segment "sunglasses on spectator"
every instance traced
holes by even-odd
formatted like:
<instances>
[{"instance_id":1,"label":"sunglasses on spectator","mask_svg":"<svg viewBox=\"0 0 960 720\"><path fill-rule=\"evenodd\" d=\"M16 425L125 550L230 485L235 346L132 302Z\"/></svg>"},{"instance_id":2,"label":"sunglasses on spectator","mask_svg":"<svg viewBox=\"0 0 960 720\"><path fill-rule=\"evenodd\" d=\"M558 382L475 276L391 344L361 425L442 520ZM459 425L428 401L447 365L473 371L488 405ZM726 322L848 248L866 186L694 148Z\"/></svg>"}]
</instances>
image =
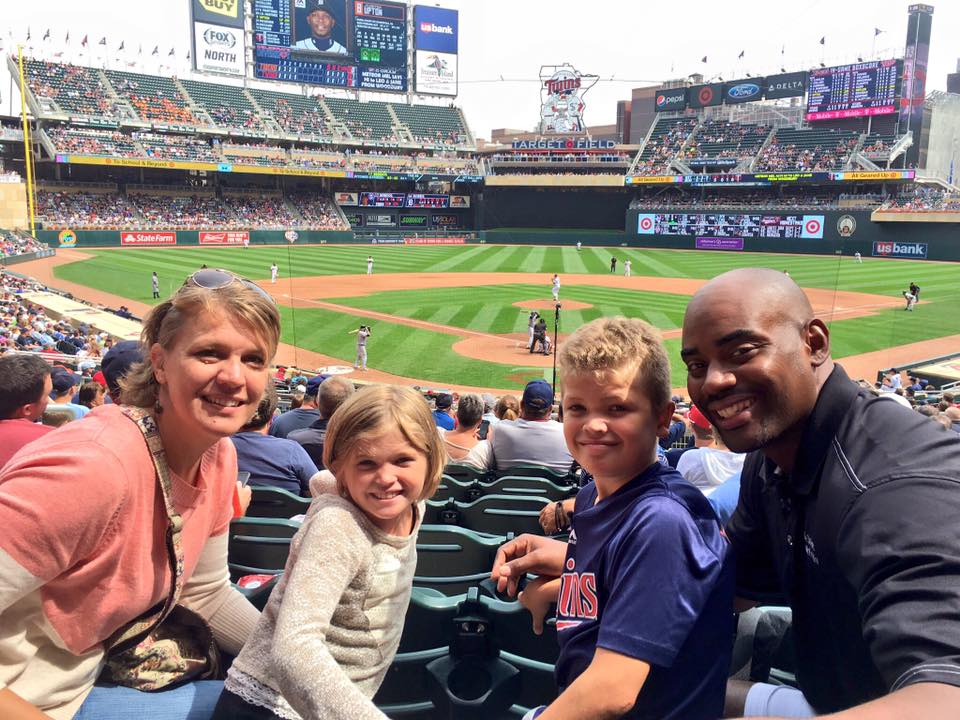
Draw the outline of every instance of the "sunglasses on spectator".
<instances>
[{"instance_id":1,"label":"sunglasses on spectator","mask_svg":"<svg viewBox=\"0 0 960 720\"><path fill-rule=\"evenodd\" d=\"M248 288L255 291L275 305L275 300L262 288L250 280L223 269L208 269L200 269L188 277L184 284L198 287L209 290L218 290L228 286L235 282L239 282Z\"/></svg>"}]
</instances>

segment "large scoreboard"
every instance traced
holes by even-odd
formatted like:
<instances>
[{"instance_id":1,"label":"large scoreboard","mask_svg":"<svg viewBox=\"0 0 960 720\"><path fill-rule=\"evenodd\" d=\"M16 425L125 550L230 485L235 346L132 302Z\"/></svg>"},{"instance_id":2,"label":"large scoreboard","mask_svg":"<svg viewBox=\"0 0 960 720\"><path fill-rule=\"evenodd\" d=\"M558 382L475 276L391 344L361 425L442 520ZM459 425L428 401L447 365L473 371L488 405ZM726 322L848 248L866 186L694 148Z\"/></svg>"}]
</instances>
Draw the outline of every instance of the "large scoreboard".
<instances>
[{"instance_id":1,"label":"large scoreboard","mask_svg":"<svg viewBox=\"0 0 960 720\"><path fill-rule=\"evenodd\" d=\"M357 0L251 0L252 20L254 76L263 79L361 89L373 91L402 92L407 91L407 43L408 7L405 3Z\"/></svg>"},{"instance_id":2,"label":"large scoreboard","mask_svg":"<svg viewBox=\"0 0 960 720\"><path fill-rule=\"evenodd\" d=\"M808 84L806 120L830 120L844 118L891 114L897 112L903 72L903 61L891 59L811 70Z\"/></svg>"},{"instance_id":3,"label":"large scoreboard","mask_svg":"<svg viewBox=\"0 0 960 720\"><path fill-rule=\"evenodd\" d=\"M641 213L638 217L637 233L643 235L691 236L717 238L740 238L819 239L823 237L824 215L713 214L679 213Z\"/></svg>"}]
</instances>

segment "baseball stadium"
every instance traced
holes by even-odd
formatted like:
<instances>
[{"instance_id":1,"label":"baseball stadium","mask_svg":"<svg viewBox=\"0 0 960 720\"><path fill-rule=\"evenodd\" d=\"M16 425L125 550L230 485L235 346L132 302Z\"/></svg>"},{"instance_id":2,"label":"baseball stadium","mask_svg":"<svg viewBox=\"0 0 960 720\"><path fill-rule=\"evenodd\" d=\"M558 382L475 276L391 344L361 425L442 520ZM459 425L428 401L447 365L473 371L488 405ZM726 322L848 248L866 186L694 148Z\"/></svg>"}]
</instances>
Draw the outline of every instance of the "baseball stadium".
<instances>
[{"instance_id":1,"label":"baseball stadium","mask_svg":"<svg viewBox=\"0 0 960 720\"><path fill-rule=\"evenodd\" d=\"M219 617L197 610L224 664L155 688L106 679L160 699L208 683L227 693L176 718L264 717L518 718L549 717L722 717L692 664L678 671L690 688L689 704L666 713L672 654L631 654L649 670L619 712L564 703L602 656L629 646L595 645L570 679L569 637L589 620L604 629L584 590L579 613L555 599L534 635L529 608L489 579L505 548L523 533L575 542L571 528L592 471L571 448L561 470L535 453L521 463L470 464L468 448L497 441L498 423L523 422L533 402L546 400L549 412L565 408L557 357L593 320L642 319L663 339L675 411L657 451L670 466L708 430L737 454L736 488L754 464L734 443L724 416L697 409L697 380L688 377L685 318L693 298L708 298L728 271L741 271L743 302L762 295L753 282L785 287L782 313L803 313L807 303L829 337L829 355L868 399L884 399L907 419L890 425L888 443L936 431L955 443L960 427L960 188L954 181L960 113L960 73L949 76L947 92L926 88L933 7L909 6L906 43L886 54L781 69L777 74L671 78L632 89L616 106L616 124L587 126L584 97L602 78L567 63L541 66L532 96L535 126L478 137L458 99L460 10L392 1L260 0L248 3L190 0L190 73L107 58L84 36L80 53L63 58L70 42L26 37L3 54L20 107L0 120L0 358L43 357L56 405L75 406L82 386L103 380L117 347L136 347L156 364L150 327L186 289L263 291L278 315L277 350L267 367L274 396L262 434L297 445L271 428L288 413L314 413L298 431L324 423L322 387L336 377L357 397L383 386L410 388L461 437L476 395L484 418L463 446L449 443L439 487L414 514L414 553L400 616L301 615L303 657L278 641L303 566L321 473L331 448L309 456L312 480L286 489L259 476L264 458L229 475L234 515L222 525L231 586L276 625L273 670L257 664L264 618L245 645L221 643ZM730 711L732 681L787 689L804 705L764 705L770 716L865 718L856 707L917 690L892 668L944 691L939 703L922 696L915 708L950 707L948 715L904 710L902 717L956 717L960 668L960 559L956 531L942 532L923 571L953 588L921 603L923 584L904 597L861 595L845 621L869 639L836 631L834 656L855 655L853 688L828 692L830 680L803 665L814 653L794 595L775 593L738 619L736 642L724 657L725 717L749 716L750 701ZM111 715L126 697L99 690L115 658L109 642L130 618L91 608L102 634L69 633L63 623L86 623L77 609L52 601L58 652L49 663L71 667L59 689L0 637L0 717L12 697L56 718L150 716L146 709ZM909 663L868 636L889 631L865 597L937 616L938 640L885 638L912 649ZM24 506L14 493L43 437L0 453L0 524ZM28 578L69 576L68 591L91 580L71 567L21 560L17 541L0 544L0 567ZM897 525L902 543L870 528L858 539L907 556L928 541L909 534L938 520L919 517ZM834 592L838 607L899 570L879 564ZM159 543L152 551L171 584L165 558L166 490L154 493ZM262 332L223 302L220 321L241 340ZM960 460L936 435L929 447L955 486ZM297 661L339 680L297 685ZM105 647L79 674L68 652ZM2 423L42 419L20 400ZM349 655L352 631L383 655ZM16 611L13 585L0 591L0 616ZM49 438L78 436L86 411ZM713 503L717 521L736 523L737 494L725 514ZM797 527L819 568L811 530ZM850 483L872 487L849 460ZM943 675L922 676L923 663L942 663ZM164 588L139 613L173 598ZM208 289L203 270L223 270ZM508 396L521 409L503 419ZM148 463L146 478L167 476ZM169 619L166 605L151 634ZM400 440L416 445L405 426Z\"/></svg>"}]
</instances>

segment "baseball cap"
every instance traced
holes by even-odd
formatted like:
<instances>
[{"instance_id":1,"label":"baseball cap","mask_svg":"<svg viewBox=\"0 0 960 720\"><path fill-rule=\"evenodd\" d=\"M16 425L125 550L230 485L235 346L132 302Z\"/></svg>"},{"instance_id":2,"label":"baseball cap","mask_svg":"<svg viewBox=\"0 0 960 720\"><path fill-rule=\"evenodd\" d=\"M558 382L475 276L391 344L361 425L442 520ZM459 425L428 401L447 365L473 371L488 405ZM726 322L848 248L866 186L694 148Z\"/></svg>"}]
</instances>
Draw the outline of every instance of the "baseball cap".
<instances>
[{"instance_id":1,"label":"baseball cap","mask_svg":"<svg viewBox=\"0 0 960 720\"><path fill-rule=\"evenodd\" d=\"M436 396L435 402L437 409L446 409L451 407L453 399L451 394L447 393L441 393Z\"/></svg>"},{"instance_id":2,"label":"baseball cap","mask_svg":"<svg viewBox=\"0 0 960 720\"><path fill-rule=\"evenodd\" d=\"M689 419L693 424L702 429L708 429L712 426L709 421L695 405L692 405L688 411L684 415L684 417Z\"/></svg>"},{"instance_id":3,"label":"baseball cap","mask_svg":"<svg viewBox=\"0 0 960 720\"><path fill-rule=\"evenodd\" d=\"M309 15L316 11L323 11L327 13L337 21L338 16L334 4L325 0L308 0L306 7L306 14Z\"/></svg>"},{"instance_id":4,"label":"baseball cap","mask_svg":"<svg viewBox=\"0 0 960 720\"><path fill-rule=\"evenodd\" d=\"M59 395L68 391L72 388L78 386L82 383L82 377L66 371L52 373L52 386L55 393Z\"/></svg>"},{"instance_id":5,"label":"baseball cap","mask_svg":"<svg viewBox=\"0 0 960 720\"><path fill-rule=\"evenodd\" d=\"M538 412L543 412L552 407L554 399L554 394L550 385L544 380L533 380L526 385L522 397L521 402L525 407Z\"/></svg>"},{"instance_id":6,"label":"baseball cap","mask_svg":"<svg viewBox=\"0 0 960 720\"><path fill-rule=\"evenodd\" d=\"M115 400L120 394L119 381L127 372L132 365L142 360L142 355L138 341L130 340L125 340L115 344L105 355L101 364L101 369L109 391Z\"/></svg>"},{"instance_id":7,"label":"baseball cap","mask_svg":"<svg viewBox=\"0 0 960 720\"><path fill-rule=\"evenodd\" d=\"M309 396L316 396L321 384L328 376L323 375L317 375L310 378L309 379L306 384L306 394Z\"/></svg>"}]
</instances>

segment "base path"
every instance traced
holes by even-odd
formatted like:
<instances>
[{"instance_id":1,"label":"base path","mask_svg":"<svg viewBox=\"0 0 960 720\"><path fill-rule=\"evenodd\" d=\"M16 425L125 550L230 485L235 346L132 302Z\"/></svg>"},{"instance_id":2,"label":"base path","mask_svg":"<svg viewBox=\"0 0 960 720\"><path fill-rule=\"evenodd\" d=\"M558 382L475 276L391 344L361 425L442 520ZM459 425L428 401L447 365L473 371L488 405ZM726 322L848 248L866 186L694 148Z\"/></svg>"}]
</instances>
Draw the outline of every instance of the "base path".
<instances>
[{"instance_id":1,"label":"base path","mask_svg":"<svg viewBox=\"0 0 960 720\"><path fill-rule=\"evenodd\" d=\"M301 308L314 307L416 327L455 336L454 351L473 359L515 366L550 367L553 357L528 353L526 334L515 333L503 335L485 333L350 307L326 301L335 298L359 297L386 291L478 286L522 284L543 286L545 299L513 303L520 308L552 309L550 275L546 273L396 273L281 278L275 285L264 279L257 282L282 303ZM93 256L75 249L58 249L56 256L20 264L10 268L90 302L112 307L126 304L135 315L142 316L151 309L149 305L54 277L53 267L86 259ZM840 362L852 377L872 379L878 370L948 353L960 347L960 336L951 336L844 358ZM868 315L887 308L902 308L903 298L815 288L804 288L817 316L828 322ZM564 287L583 285L692 296L707 280L599 274L562 274ZM281 343L275 362L311 370L328 365L350 365L353 359L337 358ZM376 370L351 374L354 380L447 388L463 392L518 392L510 390L438 383L434 381L398 376ZM566 309L577 309L586 304L565 300L561 290L561 301ZM678 328L662 331L665 338L680 337Z\"/></svg>"}]
</instances>

